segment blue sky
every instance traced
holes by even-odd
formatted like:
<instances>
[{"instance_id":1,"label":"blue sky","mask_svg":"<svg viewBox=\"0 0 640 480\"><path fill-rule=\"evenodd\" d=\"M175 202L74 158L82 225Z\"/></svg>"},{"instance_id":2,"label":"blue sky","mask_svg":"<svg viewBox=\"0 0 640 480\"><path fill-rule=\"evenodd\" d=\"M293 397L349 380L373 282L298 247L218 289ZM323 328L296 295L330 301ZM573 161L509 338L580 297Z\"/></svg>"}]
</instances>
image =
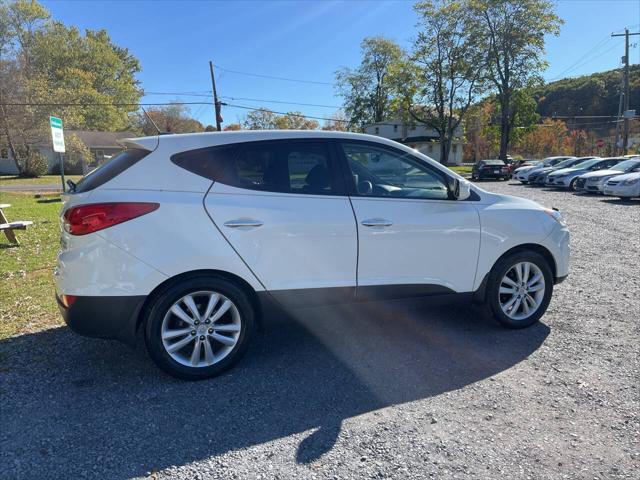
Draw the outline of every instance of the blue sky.
<instances>
[{"instance_id":1,"label":"blue sky","mask_svg":"<svg viewBox=\"0 0 640 480\"><path fill-rule=\"evenodd\" d=\"M359 45L364 37L382 34L408 47L415 30L416 17L412 9L413 1L181 1L63 1L43 1L56 19L81 28L106 29L117 44L127 47L140 59L143 70L139 77L146 92L189 92L203 94L210 90L209 59L224 69L329 83L301 83L248 76L219 69L216 74L218 90L223 101L248 106L265 106L277 111L299 110L308 115L327 117L336 108L273 103L238 98L262 99L334 106L341 105L332 86L335 71L341 66L356 66L359 60ZM589 73L618 67L623 52L623 38L609 38L611 32L623 30L626 25L636 31L640 28L640 0L564 0L558 2L557 12L565 21L560 36L548 38L547 59L550 65L544 76L548 79ZM207 101L206 97L148 94L144 102L182 101ZM192 106L192 113L203 123L213 123L213 108L206 106ZM246 110L224 107L225 124L235 122L245 114ZM632 63L640 62L640 48L634 47L630 56ZM640 37L636 35L631 42L638 44Z\"/></svg>"}]
</instances>

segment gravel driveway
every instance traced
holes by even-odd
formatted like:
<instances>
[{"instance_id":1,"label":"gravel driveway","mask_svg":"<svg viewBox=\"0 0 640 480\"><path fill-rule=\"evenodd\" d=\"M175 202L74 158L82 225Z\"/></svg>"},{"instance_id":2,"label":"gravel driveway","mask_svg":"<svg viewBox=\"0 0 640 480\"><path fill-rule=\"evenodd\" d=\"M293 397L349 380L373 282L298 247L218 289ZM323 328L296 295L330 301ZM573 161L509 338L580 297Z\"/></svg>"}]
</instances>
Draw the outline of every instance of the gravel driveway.
<instances>
[{"instance_id":1,"label":"gravel driveway","mask_svg":"<svg viewBox=\"0 0 640 480\"><path fill-rule=\"evenodd\" d=\"M217 379L196 383L179 382L157 371L140 346L134 351L117 343L81 338L62 328L11 338L0 343L0 479L134 478L458 478L636 478L640 469L640 202L615 200L525 187L503 182L482 182L488 190L525 196L562 210L571 228L573 253L571 275L557 290L542 323L523 331L502 330L475 308L428 308L417 301L375 303L298 311L292 319L270 314L266 329L237 368Z\"/></svg>"}]
</instances>

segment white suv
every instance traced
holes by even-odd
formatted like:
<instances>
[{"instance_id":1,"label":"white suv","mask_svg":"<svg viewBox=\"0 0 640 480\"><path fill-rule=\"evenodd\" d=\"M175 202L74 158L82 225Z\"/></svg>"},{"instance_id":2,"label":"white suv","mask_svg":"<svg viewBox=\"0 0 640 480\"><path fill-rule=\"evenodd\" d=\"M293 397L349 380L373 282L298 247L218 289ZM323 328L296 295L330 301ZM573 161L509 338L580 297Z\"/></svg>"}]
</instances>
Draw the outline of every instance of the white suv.
<instances>
[{"instance_id":1,"label":"white suv","mask_svg":"<svg viewBox=\"0 0 640 480\"><path fill-rule=\"evenodd\" d=\"M534 324L546 311L554 285L568 275L569 233L559 213L524 199L486 192L429 158L400 144L374 136L320 131L251 131L241 132L158 136L126 140L126 150L80 181L74 192L67 194L61 217L63 228L56 275L58 304L66 323L77 333L134 343L138 329L142 329L151 358L164 370L181 378L196 379L214 376L233 365L244 353L267 301L286 309L331 303L421 296L483 302L505 327L518 328Z\"/></svg>"}]
</instances>

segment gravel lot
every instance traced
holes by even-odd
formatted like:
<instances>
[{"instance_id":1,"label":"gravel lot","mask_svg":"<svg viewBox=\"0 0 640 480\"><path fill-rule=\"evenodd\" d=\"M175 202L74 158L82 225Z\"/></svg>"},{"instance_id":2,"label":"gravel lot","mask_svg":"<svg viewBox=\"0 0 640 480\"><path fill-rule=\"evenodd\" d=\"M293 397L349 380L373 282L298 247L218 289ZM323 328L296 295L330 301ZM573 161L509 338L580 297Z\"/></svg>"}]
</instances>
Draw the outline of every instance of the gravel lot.
<instances>
[{"instance_id":1,"label":"gravel lot","mask_svg":"<svg viewBox=\"0 0 640 480\"><path fill-rule=\"evenodd\" d=\"M542 190L503 182L482 182L488 190L525 196L562 210L572 230L572 275L557 288L544 322L524 331L502 330L475 308L429 308L417 302L375 303L296 312L295 319L271 315L266 329L237 369L211 382L183 383L158 372L140 346L134 351L117 343L81 338L62 328L11 338L0 344L0 478L96 478L372 478L636 478L640 469L640 201L625 201Z\"/></svg>"}]
</instances>

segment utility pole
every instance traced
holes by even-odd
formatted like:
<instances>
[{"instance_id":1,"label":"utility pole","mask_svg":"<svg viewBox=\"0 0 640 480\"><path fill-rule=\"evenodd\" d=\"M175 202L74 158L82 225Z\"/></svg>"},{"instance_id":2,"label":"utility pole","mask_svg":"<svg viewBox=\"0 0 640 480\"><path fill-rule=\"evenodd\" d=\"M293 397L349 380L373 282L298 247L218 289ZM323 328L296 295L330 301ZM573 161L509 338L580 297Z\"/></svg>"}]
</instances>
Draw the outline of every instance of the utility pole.
<instances>
[{"instance_id":1,"label":"utility pole","mask_svg":"<svg viewBox=\"0 0 640 480\"><path fill-rule=\"evenodd\" d=\"M627 154L629 130L629 118L627 113L629 110L629 43L629 37L635 35L640 35L640 32L633 33L629 33L629 29L625 28L625 34L611 34L612 37L625 36L625 54L623 58L624 64L624 103L623 107L624 113L623 150L623 154Z\"/></svg>"},{"instance_id":2,"label":"utility pole","mask_svg":"<svg viewBox=\"0 0 640 480\"><path fill-rule=\"evenodd\" d=\"M217 93L214 74L213 65L212 61L209 61L210 72L211 76L212 86L214 105L214 111L216 123L216 128L219 133L221 130L221 124L222 118L220 113L220 109L221 105L217 97Z\"/></svg>"}]
</instances>

